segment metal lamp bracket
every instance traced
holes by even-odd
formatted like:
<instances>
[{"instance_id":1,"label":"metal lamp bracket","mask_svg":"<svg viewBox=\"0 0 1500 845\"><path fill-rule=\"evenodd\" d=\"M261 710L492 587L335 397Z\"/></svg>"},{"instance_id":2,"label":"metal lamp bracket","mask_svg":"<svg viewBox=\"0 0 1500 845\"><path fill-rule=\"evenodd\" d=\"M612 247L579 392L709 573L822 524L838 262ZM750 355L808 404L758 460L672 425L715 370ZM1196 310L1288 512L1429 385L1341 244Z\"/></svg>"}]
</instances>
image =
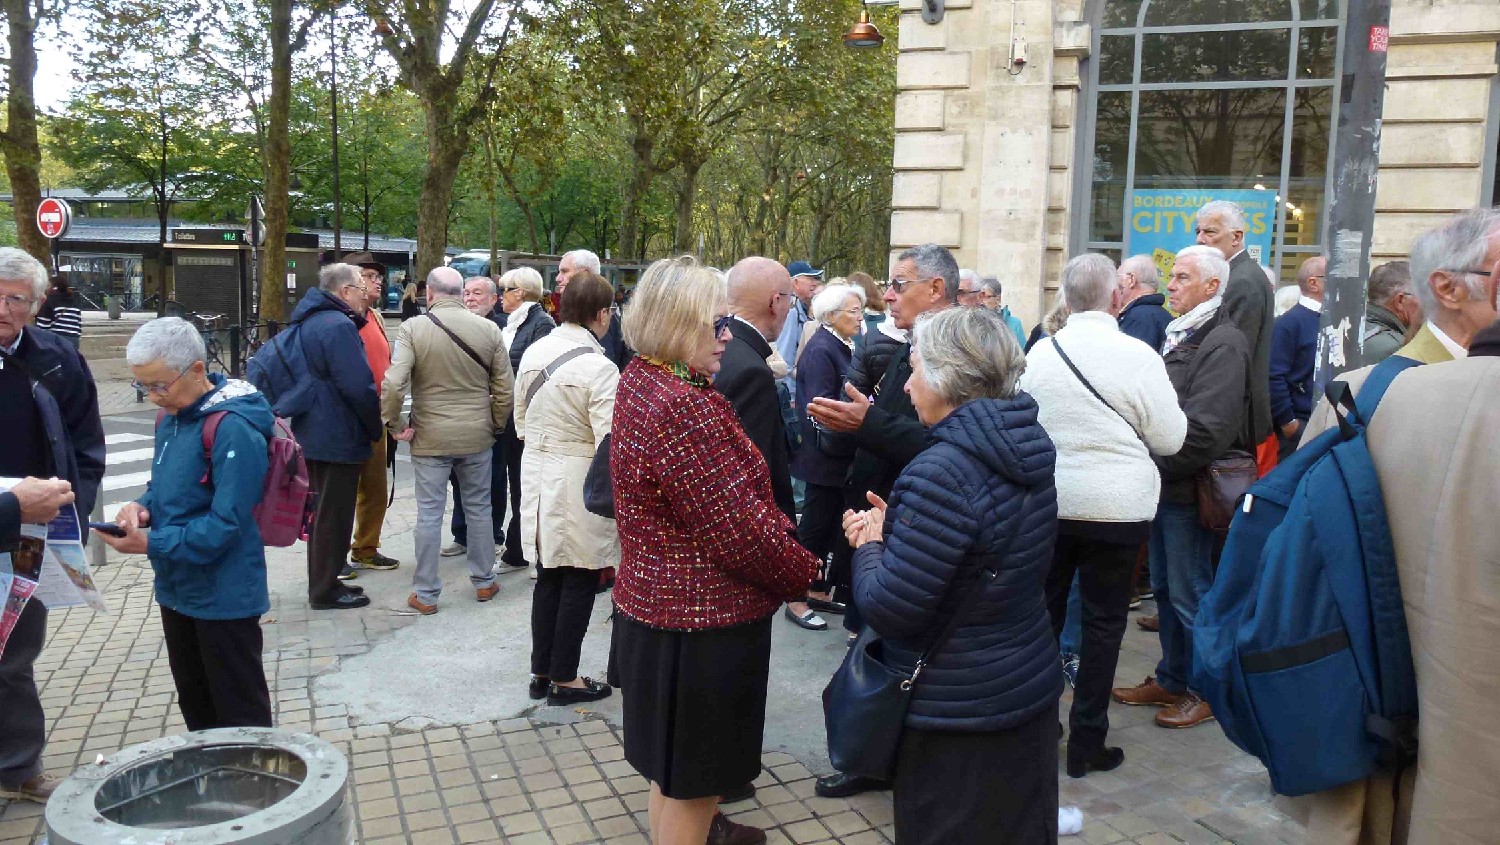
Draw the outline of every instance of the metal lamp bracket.
<instances>
[{"instance_id":1,"label":"metal lamp bracket","mask_svg":"<svg viewBox=\"0 0 1500 845\"><path fill-rule=\"evenodd\" d=\"M924 22L928 24L936 24L942 21L944 16L944 0L922 0L922 5L921 12Z\"/></svg>"}]
</instances>

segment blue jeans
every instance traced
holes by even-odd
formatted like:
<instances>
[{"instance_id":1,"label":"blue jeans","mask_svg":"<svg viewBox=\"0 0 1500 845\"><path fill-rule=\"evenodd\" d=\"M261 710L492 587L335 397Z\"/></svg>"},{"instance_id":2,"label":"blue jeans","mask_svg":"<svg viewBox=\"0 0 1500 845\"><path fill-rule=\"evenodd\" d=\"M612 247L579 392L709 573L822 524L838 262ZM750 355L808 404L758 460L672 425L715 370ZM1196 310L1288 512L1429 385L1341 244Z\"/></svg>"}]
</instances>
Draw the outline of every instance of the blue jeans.
<instances>
[{"instance_id":1,"label":"blue jeans","mask_svg":"<svg viewBox=\"0 0 1500 845\"><path fill-rule=\"evenodd\" d=\"M1162 653L1155 675L1158 684L1170 693L1181 694L1187 692L1193 651L1192 640L1193 621L1201 598L1212 585L1214 534L1199 524L1196 505L1162 501L1152 526L1149 550L1151 579L1160 618L1159 631Z\"/></svg>"},{"instance_id":2,"label":"blue jeans","mask_svg":"<svg viewBox=\"0 0 1500 845\"><path fill-rule=\"evenodd\" d=\"M1081 602L1078 571L1075 571L1071 586L1069 591L1063 629L1059 643L1060 653L1076 655L1080 654L1081 632Z\"/></svg>"}]
</instances>

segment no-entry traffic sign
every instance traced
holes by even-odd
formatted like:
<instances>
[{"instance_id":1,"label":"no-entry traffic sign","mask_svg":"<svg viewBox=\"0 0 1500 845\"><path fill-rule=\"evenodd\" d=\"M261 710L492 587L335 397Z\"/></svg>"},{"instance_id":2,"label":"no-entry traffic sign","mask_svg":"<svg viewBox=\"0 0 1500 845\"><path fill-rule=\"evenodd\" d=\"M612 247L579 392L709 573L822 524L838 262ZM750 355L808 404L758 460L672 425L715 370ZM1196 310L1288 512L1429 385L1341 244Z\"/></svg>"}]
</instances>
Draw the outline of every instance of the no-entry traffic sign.
<instances>
[{"instance_id":1,"label":"no-entry traffic sign","mask_svg":"<svg viewBox=\"0 0 1500 845\"><path fill-rule=\"evenodd\" d=\"M48 197L42 200L38 207L36 216L38 228L43 236L54 240L63 237L67 232L71 223L71 211L69 205L63 200Z\"/></svg>"}]
</instances>

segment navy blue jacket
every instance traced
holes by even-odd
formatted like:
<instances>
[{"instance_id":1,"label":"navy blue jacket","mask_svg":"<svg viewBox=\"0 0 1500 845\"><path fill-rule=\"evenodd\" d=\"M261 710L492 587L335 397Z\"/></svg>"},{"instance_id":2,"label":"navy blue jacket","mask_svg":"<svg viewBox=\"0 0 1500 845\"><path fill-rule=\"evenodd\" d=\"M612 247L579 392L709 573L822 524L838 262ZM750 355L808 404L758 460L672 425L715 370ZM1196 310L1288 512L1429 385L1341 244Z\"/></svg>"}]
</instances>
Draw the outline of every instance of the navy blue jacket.
<instances>
[{"instance_id":1,"label":"navy blue jacket","mask_svg":"<svg viewBox=\"0 0 1500 845\"><path fill-rule=\"evenodd\" d=\"M46 459L49 474L69 481L75 494L75 506L80 519L87 520L97 497L105 466L105 444L98 406L96 385L85 359L69 342L48 330L26 326L15 354L24 364L28 372L32 395L49 449ZM19 535L20 511L14 496L6 495L0 503L0 542L13 541ZM0 437L0 449L28 448L27 444L15 442L15 438Z\"/></svg>"},{"instance_id":2,"label":"navy blue jacket","mask_svg":"<svg viewBox=\"0 0 1500 845\"><path fill-rule=\"evenodd\" d=\"M1273 421L1278 428L1296 419L1306 422L1310 415L1313 396L1317 341L1320 319L1319 313L1299 303L1274 321L1269 367L1269 394Z\"/></svg>"},{"instance_id":3,"label":"navy blue jacket","mask_svg":"<svg viewBox=\"0 0 1500 845\"><path fill-rule=\"evenodd\" d=\"M257 353L246 373L250 381L272 401L278 414L289 418L306 459L332 463L363 463L372 454L371 443L383 435L378 396L359 332L366 318L355 314L345 303L320 288L309 289L294 311L288 329ZM296 387L287 390L284 380L290 380Z\"/></svg>"},{"instance_id":4,"label":"navy blue jacket","mask_svg":"<svg viewBox=\"0 0 1500 845\"><path fill-rule=\"evenodd\" d=\"M885 639L885 654L894 666L907 671L952 615L963 594L975 588L985 557L999 556L998 574L950 640L935 654L915 686L906 724L917 729L974 732L1009 729L1056 707L1063 687L1044 589L1056 534L1055 447L1039 423L1036 402L1024 392L1009 400L975 400L960 407L930 430L929 445L900 475L890 497L884 525L884 543L868 543L855 550L853 592L864 621Z\"/></svg>"},{"instance_id":5,"label":"navy blue jacket","mask_svg":"<svg viewBox=\"0 0 1500 845\"><path fill-rule=\"evenodd\" d=\"M1126 306L1119 315L1118 322L1122 332L1145 343L1159 354L1165 342L1166 328L1173 316L1164 308L1166 300L1162 293L1154 293L1141 296Z\"/></svg>"},{"instance_id":6,"label":"navy blue jacket","mask_svg":"<svg viewBox=\"0 0 1500 845\"><path fill-rule=\"evenodd\" d=\"M852 349L825 326L821 326L813 333L802 350L797 364L796 387L796 406L805 409L813 398L820 397L845 401L844 380L851 364ZM793 456L791 474L809 484L832 487L843 487L853 456L837 457L826 454L819 448L810 419L804 414L800 421L802 428L802 445Z\"/></svg>"},{"instance_id":7,"label":"navy blue jacket","mask_svg":"<svg viewBox=\"0 0 1500 845\"><path fill-rule=\"evenodd\" d=\"M156 599L163 606L190 617L213 620L244 619L269 611L265 549L253 512L261 500L268 463L267 442L273 431L274 417L266 397L249 384L211 372L212 389L192 405L164 418L156 431L154 460L149 486L138 502L150 512L148 556L154 570ZM210 413L225 412L214 435L211 468L205 461L201 430Z\"/></svg>"},{"instance_id":8,"label":"navy blue jacket","mask_svg":"<svg viewBox=\"0 0 1500 845\"><path fill-rule=\"evenodd\" d=\"M514 373L518 374L520 361L525 352L531 344L550 333L556 325L553 320L538 303L528 310L526 317L518 328L508 351Z\"/></svg>"}]
</instances>

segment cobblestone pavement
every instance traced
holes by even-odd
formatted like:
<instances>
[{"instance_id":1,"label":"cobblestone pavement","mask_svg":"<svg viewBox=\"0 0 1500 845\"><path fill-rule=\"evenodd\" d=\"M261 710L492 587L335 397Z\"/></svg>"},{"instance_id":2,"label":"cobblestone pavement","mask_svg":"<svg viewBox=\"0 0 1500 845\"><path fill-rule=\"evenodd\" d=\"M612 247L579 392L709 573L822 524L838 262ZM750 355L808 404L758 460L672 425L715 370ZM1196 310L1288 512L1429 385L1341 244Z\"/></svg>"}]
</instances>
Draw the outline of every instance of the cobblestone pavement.
<instances>
[{"instance_id":1,"label":"cobblestone pavement","mask_svg":"<svg viewBox=\"0 0 1500 845\"><path fill-rule=\"evenodd\" d=\"M352 762L351 790L358 840L367 843L645 843L647 786L622 758L618 696L589 711L516 705L503 718L370 720L356 704L332 703L340 669L368 674L377 659L426 635L450 636L436 621L456 624L485 612L524 632L531 582L510 575L496 601L482 606L461 595L467 584L454 565L442 615L425 619L394 610L406 595L406 569L361 578L375 601L360 612L313 612L305 606L301 546L270 551L273 608L263 620L266 670L280 727L313 732L343 749ZM1081 835L1063 843L1301 843L1302 828L1272 808L1265 772L1209 725L1186 731L1164 731L1150 723L1155 710L1114 706L1111 739L1126 750L1124 767L1075 781L1060 774L1062 803L1081 806L1087 823ZM56 611L50 615L48 641L36 668L50 730L45 763L57 775L126 746L183 731L153 598L151 571L143 558L112 559L96 576L114 612L106 617L81 608ZM831 800L813 795L813 775L824 772L827 760L808 736L820 738L822 677L783 677L804 667L801 652L836 648L829 635L777 629L772 695L796 699L772 703L793 712L769 720L756 799L725 808L738 821L770 829L771 843L885 843L893 838L888 792ZM0 801L0 845L40 841L44 830L41 805ZM1120 661L1119 683L1134 683L1151 671L1157 652L1156 639L1130 626ZM408 495L387 520L387 552L410 560L412 511ZM525 636L509 633L507 689L524 684ZM394 665L378 683L424 690L429 679ZM586 642L585 665L593 669L605 635L601 610ZM451 649L448 666L469 660L463 649Z\"/></svg>"}]
</instances>

